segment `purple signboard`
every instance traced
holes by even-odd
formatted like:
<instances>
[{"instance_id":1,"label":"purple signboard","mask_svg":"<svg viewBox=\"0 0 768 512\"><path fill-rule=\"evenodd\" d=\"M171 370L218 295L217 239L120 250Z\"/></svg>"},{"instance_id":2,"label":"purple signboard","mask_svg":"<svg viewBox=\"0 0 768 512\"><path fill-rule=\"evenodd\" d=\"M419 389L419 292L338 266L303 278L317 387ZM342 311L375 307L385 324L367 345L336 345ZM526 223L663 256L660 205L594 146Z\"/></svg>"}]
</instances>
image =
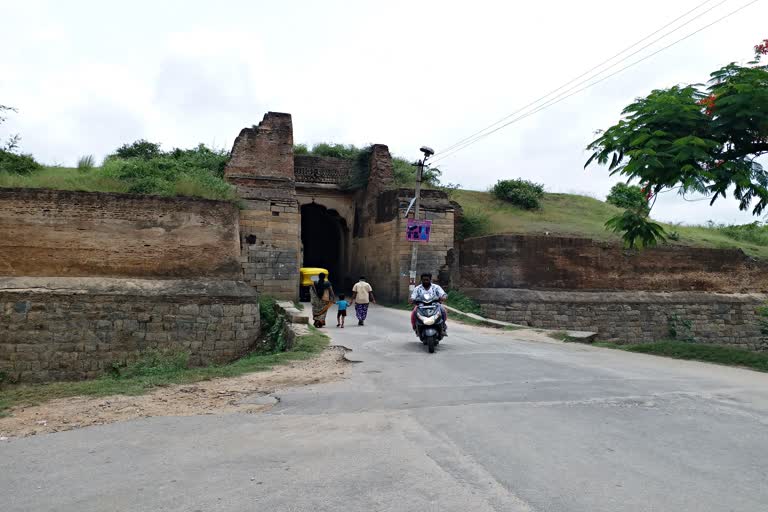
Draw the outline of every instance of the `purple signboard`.
<instances>
[{"instance_id":1,"label":"purple signboard","mask_svg":"<svg viewBox=\"0 0 768 512\"><path fill-rule=\"evenodd\" d=\"M406 239L411 242L429 242L432 220L422 220L408 219L406 235Z\"/></svg>"}]
</instances>

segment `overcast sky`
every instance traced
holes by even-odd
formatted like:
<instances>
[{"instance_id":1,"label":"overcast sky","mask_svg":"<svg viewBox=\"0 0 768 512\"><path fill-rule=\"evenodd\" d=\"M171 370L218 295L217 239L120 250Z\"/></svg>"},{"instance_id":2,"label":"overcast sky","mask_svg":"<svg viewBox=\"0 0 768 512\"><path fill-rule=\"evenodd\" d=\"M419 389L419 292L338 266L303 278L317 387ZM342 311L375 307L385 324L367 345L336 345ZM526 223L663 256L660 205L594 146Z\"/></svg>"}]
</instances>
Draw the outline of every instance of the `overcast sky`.
<instances>
[{"instance_id":1,"label":"overcast sky","mask_svg":"<svg viewBox=\"0 0 768 512\"><path fill-rule=\"evenodd\" d=\"M293 113L295 142L385 143L394 154L415 160L421 144L443 149L565 83L699 4L703 0L606 0L514 2L510 1L283 1L65 1L0 0L0 103L20 109L0 130L0 137L19 132L23 149L47 164L73 165L80 155L93 154L100 158L121 144L142 138L163 143L164 148L193 146L200 142L228 149L241 128L259 122L267 110ZM750 60L753 46L768 36L768 0L760 0L740 13L634 67L594 87L492 135L440 163L446 180L474 189L485 189L499 179L521 177L544 183L548 191L581 193L602 199L615 181L601 168L582 169L594 131L615 124L624 105L655 88L705 81L711 71L729 62ZM734 201L687 202L669 193L657 202L653 216L664 221L703 222L750 222L756 218L739 211ZM626 62L628 63L679 38L745 4L751 0L710 0L704 16Z\"/></svg>"}]
</instances>

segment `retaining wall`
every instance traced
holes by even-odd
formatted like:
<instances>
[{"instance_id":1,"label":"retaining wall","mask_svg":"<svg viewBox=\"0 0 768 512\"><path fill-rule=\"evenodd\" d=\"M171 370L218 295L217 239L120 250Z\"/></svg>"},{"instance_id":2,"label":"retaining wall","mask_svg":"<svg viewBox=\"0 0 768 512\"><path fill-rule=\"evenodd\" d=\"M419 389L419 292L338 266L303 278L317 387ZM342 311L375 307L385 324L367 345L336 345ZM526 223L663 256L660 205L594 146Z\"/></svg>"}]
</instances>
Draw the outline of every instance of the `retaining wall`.
<instances>
[{"instance_id":1,"label":"retaining wall","mask_svg":"<svg viewBox=\"0 0 768 512\"><path fill-rule=\"evenodd\" d=\"M258 298L253 288L242 282L219 280L145 280L90 278L0 278L0 370L8 380L24 382L91 378L101 375L115 363L124 363L133 360L148 349L188 351L192 366L227 362L244 355L256 340L260 328Z\"/></svg>"},{"instance_id":2,"label":"retaining wall","mask_svg":"<svg viewBox=\"0 0 768 512\"><path fill-rule=\"evenodd\" d=\"M598 332L598 339L613 340L623 343L652 342L671 337L670 328L675 328L678 338L692 338L698 342L732 346L749 350L768 351L768 337L762 333L761 317L758 311L768 301L768 296L761 294L729 294L694 292L595 292L573 291L540 291L520 289L464 288L463 292L481 303L484 312L489 318L530 326L555 330L584 330Z\"/></svg>"}]
</instances>

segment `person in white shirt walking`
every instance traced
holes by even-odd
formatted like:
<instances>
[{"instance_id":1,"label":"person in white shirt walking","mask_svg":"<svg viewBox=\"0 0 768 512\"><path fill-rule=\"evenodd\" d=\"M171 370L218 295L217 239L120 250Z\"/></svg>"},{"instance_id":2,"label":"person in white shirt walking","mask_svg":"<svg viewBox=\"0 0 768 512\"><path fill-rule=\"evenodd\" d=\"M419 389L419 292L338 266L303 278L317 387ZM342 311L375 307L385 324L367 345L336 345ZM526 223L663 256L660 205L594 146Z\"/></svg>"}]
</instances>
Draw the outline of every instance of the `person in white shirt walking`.
<instances>
[{"instance_id":1,"label":"person in white shirt walking","mask_svg":"<svg viewBox=\"0 0 768 512\"><path fill-rule=\"evenodd\" d=\"M358 321L358 325L362 326L367 318L368 310L370 303L376 303L372 288L370 284L366 282L366 278L362 276L352 289L352 301L355 305L355 310Z\"/></svg>"}]
</instances>

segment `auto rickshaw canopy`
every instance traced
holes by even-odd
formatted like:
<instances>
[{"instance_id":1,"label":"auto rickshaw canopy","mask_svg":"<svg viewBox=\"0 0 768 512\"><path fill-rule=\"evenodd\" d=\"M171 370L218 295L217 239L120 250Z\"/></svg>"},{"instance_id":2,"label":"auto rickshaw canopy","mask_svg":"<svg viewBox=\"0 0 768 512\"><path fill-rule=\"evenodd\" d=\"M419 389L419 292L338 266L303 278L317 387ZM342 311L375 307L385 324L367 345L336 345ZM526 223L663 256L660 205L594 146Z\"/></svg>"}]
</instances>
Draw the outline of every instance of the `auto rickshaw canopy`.
<instances>
[{"instance_id":1,"label":"auto rickshaw canopy","mask_svg":"<svg viewBox=\"0 0 768 512\"><path fill-rule=\"evenodd\" d=\"M327 269L315 267L301 267L300 270L300 280L301 286L310 286L319 279L319 274L324 273L326 276L326 280L329 276L329 273Z\"/></svg>"}]
</instances>

